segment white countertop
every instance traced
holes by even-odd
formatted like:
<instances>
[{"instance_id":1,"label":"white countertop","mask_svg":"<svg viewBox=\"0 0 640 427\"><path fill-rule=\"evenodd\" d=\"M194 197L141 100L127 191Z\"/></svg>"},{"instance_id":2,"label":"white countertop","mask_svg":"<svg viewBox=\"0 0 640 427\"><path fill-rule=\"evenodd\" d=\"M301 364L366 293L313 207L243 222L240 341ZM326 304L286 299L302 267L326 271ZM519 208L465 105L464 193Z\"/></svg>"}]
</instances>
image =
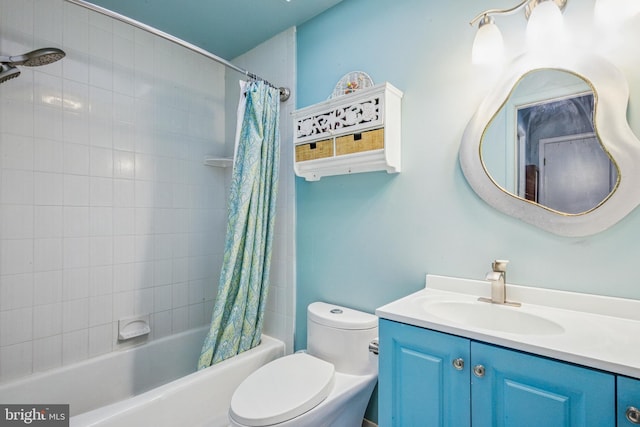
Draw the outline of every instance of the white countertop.
<instances>
[{"instance_id":1,"label":"white countertop","mask_svg":"<svg viewBox=\"0 0 640 427\"><path fill-rule=\"evenodd\" d=\"M561 325L564 331L553 334L524 334L477 327L472 325L459 323L435 316L422 306L425 301L455 301L473 303L480 297L490 297L490 282L433 275L427 275L426 287L422 290L378 308L375 314L382 318L502 346L640 379L640 301L627 299L560 291L507 284L507 300L520 302L523 306L512 309L544 318Z\"/></svg>"}]
</instances>

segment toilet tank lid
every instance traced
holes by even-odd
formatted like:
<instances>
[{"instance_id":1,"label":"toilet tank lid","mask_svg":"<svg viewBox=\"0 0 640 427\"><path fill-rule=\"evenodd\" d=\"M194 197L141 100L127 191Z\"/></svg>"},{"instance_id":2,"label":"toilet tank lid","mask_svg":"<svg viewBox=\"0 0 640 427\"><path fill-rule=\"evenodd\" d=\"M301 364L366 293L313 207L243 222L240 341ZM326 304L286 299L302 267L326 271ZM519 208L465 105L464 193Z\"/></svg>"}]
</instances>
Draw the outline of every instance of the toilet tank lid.
<instances>
[{"instance_id":1,"label":"toilet tank lid","mask_svg":"<svg viewBox=\"0 0 640 427\"><path fill-rule=\"evenodd\" d=\"M314 302L308 306L308 320L312 321L319 324L340 329L357 330L374 328L378 326L378 319L375 315L348 308L322 302Z\"/></svg>"}]
</instances>

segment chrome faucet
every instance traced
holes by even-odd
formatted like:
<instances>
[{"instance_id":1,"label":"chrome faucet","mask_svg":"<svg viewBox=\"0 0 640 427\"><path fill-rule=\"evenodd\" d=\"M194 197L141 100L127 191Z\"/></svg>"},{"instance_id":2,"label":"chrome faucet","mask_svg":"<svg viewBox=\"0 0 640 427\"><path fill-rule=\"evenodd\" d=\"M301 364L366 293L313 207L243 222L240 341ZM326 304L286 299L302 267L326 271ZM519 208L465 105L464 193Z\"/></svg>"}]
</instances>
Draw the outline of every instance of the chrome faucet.
<instances>
[{"instance_id":1,"label":"chrome faucet","mask_svg":"<svg viewBox=\"0 0 640 427\"><path fill-rule=\"evenodd\" d=\"M515 306L520 306L520 303L514 303L506 301L506 273L508 260L495 260L492 264L492 271L487 274L485 280L490 281L491 283L491 298L479 298L479 300L496 304L503 304Z\"/></svg>"},{"instance_id":2,"label":"chrome faucet","mask_svg":"<svg viewBox=\"0 0 640 427\"><path fill-rule=\"evenodd\" d=\"M506 301L505 297L506 293L506 271L509 260L495 260L492 264L492 272L489 272L486 276L486 280L491 281L491 303L504 304Z\"/></svg>"}]
</instances>

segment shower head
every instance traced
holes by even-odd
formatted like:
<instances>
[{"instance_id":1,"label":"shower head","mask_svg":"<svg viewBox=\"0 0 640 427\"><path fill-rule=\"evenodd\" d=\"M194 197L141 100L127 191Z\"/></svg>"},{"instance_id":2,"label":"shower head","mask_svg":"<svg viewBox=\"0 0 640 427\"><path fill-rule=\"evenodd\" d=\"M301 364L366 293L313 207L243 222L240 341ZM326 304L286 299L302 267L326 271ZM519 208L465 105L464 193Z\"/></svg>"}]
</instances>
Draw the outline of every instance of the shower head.
<instances>
[{"instance_id":1,"label":"shower head","mask_svg":"<svg viewBox=\"0 0 640 427\"><path fill-rule=\"evenodd\" d=\"M42 48L21 55L13 56L0 56L0 84L6 81L19 76L20 72L15 66L25 66L30 67L46 65L52 63L61 59L65 56L65 52L56 48Z\"/></svg>"},{"instance_id":2,"label":"shower head","mask_svg":"<svg viewBox=\"0 0 640 427\"><path fill-rule=\"evenodd\" d=\"M46 65L57 61L61 59L65 56L65 52L56 48L42 48L21 55L13 56L0 56L0 63L9 65L10 66L15 66L20 65L29 67Z\"/></svg>"},{"instance_id":3,"label":"shower head","mask_svg":"<svg viewBox=\"0 0 640 427\"><path fill-rule=\"evenodd\" d=\"M20 71L15 67L10 65L4 64L0 64L0 83L2 83L11 79L19 76L20 75Z\"/></svg>"}]
</instances>

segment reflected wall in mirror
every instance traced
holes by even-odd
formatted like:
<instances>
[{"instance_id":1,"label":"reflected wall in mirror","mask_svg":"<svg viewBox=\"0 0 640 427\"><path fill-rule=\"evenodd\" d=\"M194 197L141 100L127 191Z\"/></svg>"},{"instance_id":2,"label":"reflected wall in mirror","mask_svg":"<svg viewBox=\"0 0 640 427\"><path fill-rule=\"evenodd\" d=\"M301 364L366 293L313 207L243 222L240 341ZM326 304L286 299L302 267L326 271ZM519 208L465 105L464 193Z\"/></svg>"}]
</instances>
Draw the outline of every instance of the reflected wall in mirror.
<instances>
[{"instance_id":1,"label":"reflected wall in mirror","mask_svg":"<svg viewBox=\"0 0 640 427\"><path fill-rule=\"evenodd\" d=\"M504 190L516 196L556 211L568 214L580 214L593 209L607 199L617 184L618 169L600 142L594 127L595 97L589 84L581 77L563 70L543 69L533 71L523 76L516 84L505 103L487 126L481 141L481 153L483 165L493 181Z\"/></svg>"},{"instance_id":2,"label":"reflected wall in mirror","mask_svg":"<svg viewBox=\"0 0 640 427\"><path fill-rule=\"evenodd\" d=\"M587 236L603 231L622 219L640 204L640 145L626 119L629 91L625 77L611 62L594 54L573 50L559 55L540 55L526 54L514 60L482 102L468 124L463 135L459 156L461 168L472 189L487 203L500 211L543 229L564 236Z\"/></svg>"}]
</instances>

